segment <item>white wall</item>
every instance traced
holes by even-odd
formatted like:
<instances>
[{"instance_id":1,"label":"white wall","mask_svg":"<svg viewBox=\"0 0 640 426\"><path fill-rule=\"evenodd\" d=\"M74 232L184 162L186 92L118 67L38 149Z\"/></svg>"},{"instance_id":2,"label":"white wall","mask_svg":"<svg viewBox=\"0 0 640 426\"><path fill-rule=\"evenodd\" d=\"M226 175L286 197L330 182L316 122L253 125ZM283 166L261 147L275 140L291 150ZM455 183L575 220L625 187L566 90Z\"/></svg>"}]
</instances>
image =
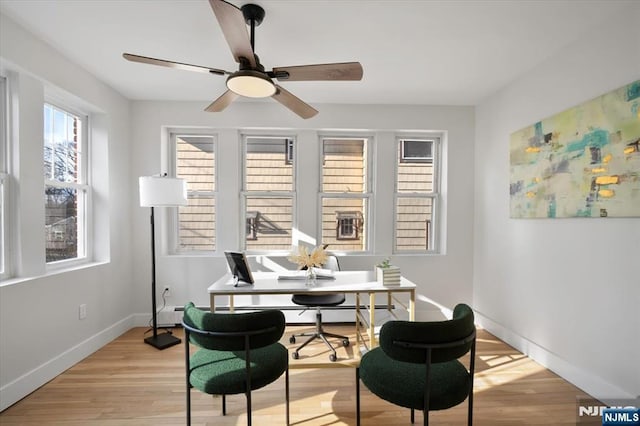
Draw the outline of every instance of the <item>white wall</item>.
<instances>
[{"instance_id":1,"label":"white wall","mask_svg":"<svg viewBox=\"0 0 640 426\"><path fill-rule=\"evenodd\" d=\"M17 278L0 283L0 411L31 392L132 326L133 305L130 300L132 284L132 270L129 229L130 225L129 102L90 74L65 59L51 47L38 40L0 13L0 71L8 77L17 113L13 130L17 143L14 152L14 198L10 205L16 208L18 216L14 218L16 243L11 249L16 265ZM94 263L69 271L48 272L44 266L43 143L43 101L49 96L81 103L81 109L90 114L92 121L92 162L94 190L93 201L95 220L93 232L97 243L94 249ZM86 320L78 320L79 304L87 304Z\"/></svg>"},{"instance_id":2,"label":"white wall","mask_svg":"<svg viewBox=\"0 0 640 426\"><path fill-rule=\"evenodd\" d=\"M512 132L640 78L640 3L635 3L627 13L599 28L592 28L584 37L558 55L551 58L477 106L476 125L475 180L474 306L488 329L596 397L604 398L640 396L640 280L638 255L640 248L640 219L584 219L526 220L509 218L509 137Z\"/></svg>"},{"instance_id":3,"label":"white wall","mask_svg":"<svg viewBox=\"0 0 640 426\"><path fill-rule=\"evenodd\" d=\"M401 267L403 274L418 285L417 317L423 319L439 310L426 302L426 297L451 309L458 302L471 303L472 260L473 160L473 107L385 106L355 105L314 105L320 112L314 119L302 120L276 102L269 100L263 102L236 102L221 114L202 112L207 103L161 102L133 102L133 142L131 185L136 186L136 177L165 171L161 158L162 126L208 127L218 134L220 164L218 187L232 188L231 195L217 202L218 251L239 249L239 191L240 141L238 129L265 129L266 133L291 129L298 135L298 184L309 189L298 188L301 210L299 214L302 232L315 235L318 169L320 163L317 131L351 131L357 129L374 138L376 169L374 218L376 222L374 255L349 257L341 260L342 268L372 269L375 264L392 252L392 232L393 178L396 144L393 130L416 130L447 131L444 153L449 159L445 172L446 182L443 192L446 203L447 218L445 222L446 254L429 256L395 256L392 261ZM226 271L226 263L220 253L214 257L160 256L158 263L158 288L171 284L172 296L168 304L179 307L190 300L201 306L209 306L207 287ZM135 281L134 301L137 314L149 312L149 295L150 269L148 209L139 208L137 194L132 194L132 208L134 245Z\"/></svg>"}]
</instances>

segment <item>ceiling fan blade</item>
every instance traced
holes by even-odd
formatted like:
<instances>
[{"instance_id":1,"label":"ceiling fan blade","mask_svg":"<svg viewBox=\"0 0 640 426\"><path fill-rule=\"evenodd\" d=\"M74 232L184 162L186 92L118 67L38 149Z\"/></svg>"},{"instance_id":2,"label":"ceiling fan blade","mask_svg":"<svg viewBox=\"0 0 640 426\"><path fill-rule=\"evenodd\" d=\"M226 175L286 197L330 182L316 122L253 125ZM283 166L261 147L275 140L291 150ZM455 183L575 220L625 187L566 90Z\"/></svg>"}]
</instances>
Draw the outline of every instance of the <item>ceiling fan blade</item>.
<instances>
[{"instance_id":1,"label":"ceiling fan blade","mask_svg":"<svg viewBox=\"0 0 640 426\"><path fill-rule=\"evenodd\" d=\"M134 62L149 64L184 70L205 73L209 73L221 75L230 74L232 73L223 70L201 66L182 63L166 60L143 56L127 53L123 53L123 57L128 60Z\"/></svg>"},{"instance_id":2,"label":"ceiling fan blade","mask_svg":"<svg viewBox=\"0 0 640 426\"><path fill-rule=\"evenodd\" d=\"M318 111L297 97L280 86L276 84L277 92L271 97L279 102L304 119L310 118L316 115Z\"/></svg>"},{"instance_id":3,"label":"ceiling fan blade","mask_svg":"<svg viewBox=\"0 0 640 426\"><path fill-rule=\"evenodd\" d=\"M230 90L228 90L219 97L206 108L205 107L205 111L212 112L220 112L230 105L233 101L240 96Z\"/></svg>"},{"instance_id":4,"label":"ceiling fan blade","mask_svg":"<svg viewBox=\"0 0 640 426\"><path fill-rule=\"evenodd\" d=\"M256 62L253 51L244 16L241 10L235 6L222 0L208 0L211 6L225 37L225 38L237 63L241 63L240 57L246 58L253 69L256 65Z\"/></svg>"},{"instance_id":5,"label":"ceiling fan blade","mask_svg":"<svg viewBox=\"0 0 640 426\"><path fill-rule=\"evenodd\" d=\"M352 80L361 80L363 75L363 68L359 62L348 62L346 63L336 63L281 67L273 68L273 76L279 80L288 81L320 81L333 80L337 81Z\"/></svg>"}]
</instances>

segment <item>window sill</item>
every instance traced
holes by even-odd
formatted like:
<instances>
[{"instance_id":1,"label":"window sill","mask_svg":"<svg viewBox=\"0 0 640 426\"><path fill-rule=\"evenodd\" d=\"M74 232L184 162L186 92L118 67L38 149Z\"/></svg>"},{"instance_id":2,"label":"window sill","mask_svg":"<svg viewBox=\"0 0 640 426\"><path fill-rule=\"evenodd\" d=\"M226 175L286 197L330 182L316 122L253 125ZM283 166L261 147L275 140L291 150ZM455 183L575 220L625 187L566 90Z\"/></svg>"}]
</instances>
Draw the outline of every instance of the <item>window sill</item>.
<instances>
[{"instance_id":1,"label":"window sill","mask_svg":"<svg viewBox=\"0 0 640 426\"><path fill-rule=\"evenodd\" d=\"M0 282L0 287L1 287L19 284L37 279L44 278L74 271L97 267L111 263L107 261L94 261L92 262L78 263L71 265L67 267L62 267L50 270L45 273L41 275L31 276L17 277L9 278Z\"/></svg>"}]
</instances>

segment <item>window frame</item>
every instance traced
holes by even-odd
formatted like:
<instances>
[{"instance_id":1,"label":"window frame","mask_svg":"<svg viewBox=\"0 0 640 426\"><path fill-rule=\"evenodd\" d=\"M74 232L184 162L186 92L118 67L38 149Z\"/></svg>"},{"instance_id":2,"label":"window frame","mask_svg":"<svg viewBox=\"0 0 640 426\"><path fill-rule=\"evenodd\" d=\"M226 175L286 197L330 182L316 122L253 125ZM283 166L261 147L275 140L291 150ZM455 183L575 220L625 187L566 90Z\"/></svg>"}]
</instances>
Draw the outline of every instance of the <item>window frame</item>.
<instances>
[{"instance_id":1,"label":"window frame","mask_svg":"<svg viewBox=\"0 0 640 426\"><path fill-rule=\"evenodd\" d=\"M331 250L342 255L370 254L374 246L374 230L372 217L373 205L375 198L375 170L374 166L375 162L375 139L372 134L346 133L318 133L319 146L318 191L317 229L316 233L318 245L328 244L323 240L323 203L326 198L341 198L348 199L359 198L363 200L365 204L360 220L362 224L357 233L359 238L350 240L340 240L344 241L357 241L365 238L364 245L361 250ZM364 180L365 192L323 192L323 170L325 163L325 153L324 140L360 140L364 141L366 175ZM336 226L339 224L336 216Z\"/></svg>"},{"instance_id":2,"label":"window frame","mask_svg":"<svg viewBox=\"0 0 640 426\"><path fill-rule=\"evenodd\" d=\"M211 137L213 146L214 158L214 191L201 191L187 190L187 200L194 198L213 198L215 215L214 224L214 246L213 250L200 250L184 249L180 247L180 228L179 207L172 207L168 217L169 235L168 247L170 247L169 253L175 255L210 255L218 252L217 220L219 192L219 181L218 177L219 169L219 143L219 136L217 132L203 129L169 129L168 133L170 154L169 157L169 167L171 177L177 177L177 137L182 136Z\"/></svg>"},{"instance_id":3,"label":"window frame","mask_svg":"<svg viewBox=\"0 0 640 426\"><path fill-rule=\"evenodd\" d=\"M83 111L67 104L63 100L46 96L43 105L43 115L46 104L77 118L81 123L79 167L80 182L62 182L51 180L44 176L44 196L48 186L60 188L67 188L75 190L78 198L77 215L77 232L83 236L77 235L78 257L47 262L45 254L45 270L54 271L90 262L93 258L93 217L92 202L93 192L91 176L91 143L89 139L90 115ZM43 135L43 162L45 144Z\"/></svg>"},{"instance_id":4,"label":"window frame","mask_svg":"<svg viewBox=\"0 0 640 426\"><path fill-rule=\"evenodd\" d=\"M441 201L442 197L441 192L441 186L442 142L444 138L444 133L436 132L420 134L397 134L395 140L394 175L393 214L393 219L392 254L397 255L426 254L435 254L440 253L440 234L439 230L440 210ZM430 161L414 161L415 163L426 164L431 164L433 167L433 190L430 192L399 192L398 187L398 176L400 163L412 162L404 160L402 155L403 141L407 140L414 141L419 140L432 141L432 157ZM398 203L400 198L415 198L430 199L432 204L431 220L427 222L427 243L429 248L422 249L398 250Z\"/></svg>"},{"instance_id":5,"label":"window frame","mask_svg":"<svg viewBox=\"0 0 640 426\"><path fill-rule=\"evenodd\" d=\"M0 129L4 130L0 132L0 236L0 280L4 280L12 277L12 260L10 255L11 251L10 224L11 213L9 210L9 202L11 191L10 159L9 134L9 79L3 75L0 75Z\"/></svg>"},{"instance_id":6,"label":"window frame","mask_svg":"<svg viewBox=\"0 0 640 426\"><path fill-rule=\"evenodd\" d=\"M241 144L240 149L240 173L241 177L240 190L240 201L239 206L240 210L239 243L240 249L250 255L261 255L265 254L276 255L289 254L292 246L296 244L294 236L295 232L298 227L297 216L298 209L297 202L297 181L298 173L296 160L298 153L298 139L296 134L287 132L281 134L270 132L241 132L240 135ZM247 241L257 241L259 237L256 232L255 238L250 238L247 234L247 198L290 198L292 211L291 215L291 243L288 248L278 249L259 250L247 247ZM285 156L285 164L292 166L292 183L290 191L265 191L247 190L247 156L248 140L252 138L267 139L280 139L284 140L285 144L284 152ZM251 213L255 213L252 209Z\"/></svg>"}]
</instances>

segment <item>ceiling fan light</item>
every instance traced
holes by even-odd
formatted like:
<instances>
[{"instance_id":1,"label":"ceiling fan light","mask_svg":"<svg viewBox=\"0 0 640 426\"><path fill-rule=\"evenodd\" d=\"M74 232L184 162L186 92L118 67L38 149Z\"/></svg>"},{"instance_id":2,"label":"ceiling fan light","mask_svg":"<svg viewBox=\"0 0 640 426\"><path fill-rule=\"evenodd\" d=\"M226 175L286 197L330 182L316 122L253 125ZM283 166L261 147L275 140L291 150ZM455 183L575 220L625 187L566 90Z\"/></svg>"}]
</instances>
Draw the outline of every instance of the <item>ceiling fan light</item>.
<instances>
[{"instance_id":1,"label":"ceiling fan light","mask_svg":"<svg viewBox=\"0 0 640 426\"><path fill-rule=\"evenodd\" d=\"M228 78L226 83L228 88L236 94L247 97L258 98L271 97L276 91L276 87L268 77L262 73L250 70L243 70L235 73Z\"/></svg>"}]
</instances>

